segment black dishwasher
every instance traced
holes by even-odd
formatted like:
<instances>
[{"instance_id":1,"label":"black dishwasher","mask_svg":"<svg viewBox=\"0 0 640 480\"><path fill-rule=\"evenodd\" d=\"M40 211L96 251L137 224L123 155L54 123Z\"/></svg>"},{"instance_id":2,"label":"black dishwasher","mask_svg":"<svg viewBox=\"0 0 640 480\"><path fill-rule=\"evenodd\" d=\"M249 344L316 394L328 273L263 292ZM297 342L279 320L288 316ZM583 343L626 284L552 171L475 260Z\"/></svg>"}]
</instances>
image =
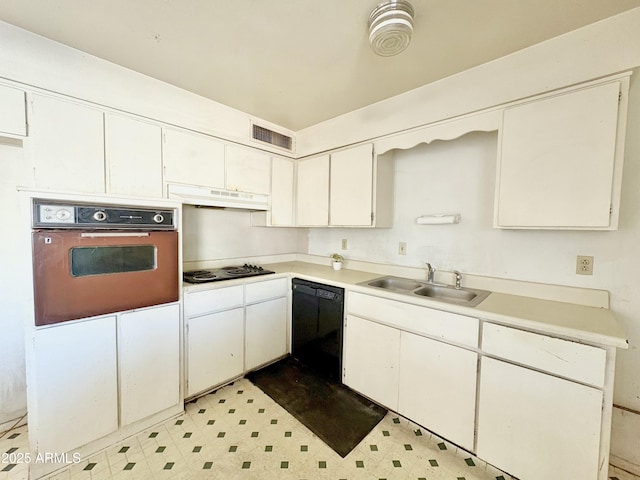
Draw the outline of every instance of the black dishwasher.
<instances>
[{"instance_id":1,"label":"black dishwasher","mask_svg":"<svg viewBox=\"0 0 640 480\"><path fill-rule=\"evenodd\" d=\"M333 380L341 382L343 310L344 300L344 292L342 288L320 284L297 278L293 278L292 283L293 294L292 317L292 356L322 375Z\"/></svg>"}]
</instances>

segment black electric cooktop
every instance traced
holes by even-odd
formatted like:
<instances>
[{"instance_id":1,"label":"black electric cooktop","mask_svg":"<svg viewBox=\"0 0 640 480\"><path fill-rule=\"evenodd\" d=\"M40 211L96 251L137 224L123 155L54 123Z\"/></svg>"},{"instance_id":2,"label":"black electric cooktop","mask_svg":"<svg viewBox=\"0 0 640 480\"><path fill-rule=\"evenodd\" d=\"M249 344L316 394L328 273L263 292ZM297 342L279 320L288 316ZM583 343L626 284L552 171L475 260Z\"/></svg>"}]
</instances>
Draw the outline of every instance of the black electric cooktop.
<instances>
[{"instance_id":1,"label":"black electric cooktop","mask_svg":"<svg viewBox=\"0 0 640 480\"><path fill-rule=\"evenodd\" d=\"M249 277L276 273L272 271L263 269L262 267L254 265L245 264L241 266L231 266L213 269L188 271L183 273L183 278L185 282L192 283L201 283L228 280L238 278Z\"/></svg>"}]
</instances>

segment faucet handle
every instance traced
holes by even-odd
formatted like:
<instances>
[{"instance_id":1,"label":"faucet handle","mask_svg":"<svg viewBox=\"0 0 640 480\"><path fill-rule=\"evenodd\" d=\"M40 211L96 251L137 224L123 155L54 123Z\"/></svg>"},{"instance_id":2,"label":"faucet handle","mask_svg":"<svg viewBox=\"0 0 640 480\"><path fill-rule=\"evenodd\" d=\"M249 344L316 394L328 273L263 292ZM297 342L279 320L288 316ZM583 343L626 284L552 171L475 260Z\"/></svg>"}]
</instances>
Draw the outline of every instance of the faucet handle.
<instances>
[{"instance_id":1,"label":"faucet handle","mask_svg":"<svg viewBox=\"0 0 640 480\"><path fill-rule=\"evenodd\" d=\"M453 273L455 276L455 287L456 289L460 289L461 287L461 281L462 275L460 271L454 270Z\"/></svg>"}]
</instances>

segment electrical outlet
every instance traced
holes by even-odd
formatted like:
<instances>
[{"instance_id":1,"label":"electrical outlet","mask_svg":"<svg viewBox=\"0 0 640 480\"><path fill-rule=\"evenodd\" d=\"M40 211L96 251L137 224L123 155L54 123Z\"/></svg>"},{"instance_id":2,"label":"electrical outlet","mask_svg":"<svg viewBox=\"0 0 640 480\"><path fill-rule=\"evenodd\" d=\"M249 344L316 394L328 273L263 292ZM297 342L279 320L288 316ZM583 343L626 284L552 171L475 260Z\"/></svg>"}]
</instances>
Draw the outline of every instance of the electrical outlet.
<instances>
[{"instance_id":1,"label":"electrical outlet","mask_svg":"<svg viewBox=\"0 0 640 480\"><path fill-rule=\"evenodd\" d=\"M400 242L398 251L399 255L406 255L406 250L407 246L406 242Z\"/></svg>"},{"instance_id":2,"label":"electrical outlet","mask_svg":"<svg viewBox=\"0 0 640 480\"><path fill-rule=\"evenodd\" d=\"M342 239L341 244L341 249L343 250L347 250L347 239Z\"/></svg>"},{"instance_id":3,"label":"electrical outlet","mask_svg":"<svg viewBox=\"0 0 640 480\"><path fill-rule=\"evenodd\" d=\"M578 255L576 263L576 274L585 275L593 275L593 270L594 256L582 256Z\"/></svg>"}]
</instances>

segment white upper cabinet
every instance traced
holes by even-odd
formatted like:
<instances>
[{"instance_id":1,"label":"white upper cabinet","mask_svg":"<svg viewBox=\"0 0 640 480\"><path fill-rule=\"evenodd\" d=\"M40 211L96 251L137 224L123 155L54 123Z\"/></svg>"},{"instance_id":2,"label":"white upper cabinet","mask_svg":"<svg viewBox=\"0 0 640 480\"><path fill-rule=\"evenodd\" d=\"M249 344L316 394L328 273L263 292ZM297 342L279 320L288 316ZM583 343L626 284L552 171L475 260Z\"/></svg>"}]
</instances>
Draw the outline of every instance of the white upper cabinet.
<instances>
[{"instance_id":1,"label":"white upper cabinet","mask_svg":"<svg viewBox=\"0 0 640 480\"><path fill-rule=\"evenodd\" d=\"M494 225L501 228L591 229L617 229L626 111L626 93L628 89L628 78L544 98L508 108L504 112L498 166Z\"/></svg>"},{"instance_id":2,"label":"white upper cabinet","mask_svg":"<svg viewBox=\"0 0 640 480\"><path fill-rule=\"evenodd\" d=\"M0 85L0 110L2 113L0 116L0 134L6 134L20 136L26 136L26 115L25 92L17 89Z\"/></svg>"},{"instance_id":3,"label":"white upper cabinet","mask_svg":"<svg viewBox=\"0 0 640 480\"><path fill-rule=\"evenodd\" d=\"M164 178L165 182L169 182L223 189L225 185L225 147L224 143L204 135L168 129L163 129L163 150Z\"/></svg>"},{"instance_id":4,"label":"white upper cabinet","mask_svg":"<svg viewBox=\"0 0 640 480\"><path fill-rule=\"evenodd\" d=\"M106 113L105 118L105 152L107 179L107 192L115 195L162 198L162 150L161 127L125 116Z\"/></svg>"},{"instance_id":5,"label":"white upper cabinet","mask_svg":"<svg viewBox=\"0 0 640 480\"><path fill-rule=\"evenodd\" d=\"M360 146L339 151L331 155L330 177L330 224L338 226L371 226L373 219L373 153L372 144L365 144Z\"/></svg>"},{"instance_id":6,"label":"white upper cabinet","mask_svg":"<svg viewBox=\"0 0 640 480\"><path fill-rule=\"evenodd\" d=\"M91 193L105 193L104 156L104 131L102 111L86 106L47 96L33 95L31 103L31 123L32 155L36 187L45 189Z\"/></svg>"},{"instance_id":7,"label":"white upper cabinet","mask_svg":"<svg viewBox=\"0 0 640 480\"><path fill-rule=\"evenodd\" d=\"M381 156L373 155L373 144L365 144L321 156L298 161L297 182L297 226L322 226L391 227L393 219L393 194L394 172L393 151Z\"/></svg>"},{"instance_id":8,"label":"white upper cabinet","mask_svg":"<svg viewBox=\"0 0 640 480\"><path fill-rule=\"evenodd\" d=\"M239 147L231 145L227 145L225 154L226 170L226 188L229 190L267 195L270 193L271 156L257 150Z\"/></svg>"},{"instance_id":9,"label":"white upper cabinet","mask_svg":"<svg viewBox=\"0 0 640 480\"><path fill-rule=\"evenodd\" d=\"M329 222L329 154L299 161L297 167L297 225L300 226L327 226Z\"/></svg>"},{"instance_id":10,"label":"white upper cabinet","mask_svg":"<svg viewBox=\"0 0 640 480\"><path fill-rule=\"evenodd\" d=\"M273 226L294 226L295 222L294 211L295 161L279 157L272 157L271 185L271 199L270 220L269 224Z\"/></svg>"}]
</instances>

